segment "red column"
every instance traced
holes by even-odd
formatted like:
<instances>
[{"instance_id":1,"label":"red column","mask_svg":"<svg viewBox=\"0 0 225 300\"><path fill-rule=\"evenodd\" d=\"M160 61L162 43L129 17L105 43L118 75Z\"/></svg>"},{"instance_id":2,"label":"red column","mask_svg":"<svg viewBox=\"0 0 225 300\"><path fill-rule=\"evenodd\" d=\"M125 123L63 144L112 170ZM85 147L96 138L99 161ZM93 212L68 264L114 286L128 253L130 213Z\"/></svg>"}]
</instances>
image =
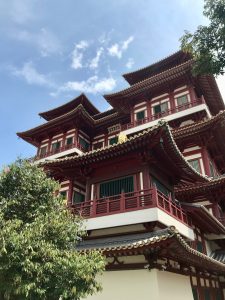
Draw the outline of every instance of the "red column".
<instances>
[{"instance_id":1,"label":"red column","mask_svg":"<svg viewBox=\"0 0 225 300\"><path fill-rule=\"evenodd\" d=\"M175 113L176 104L175 103L174 93L172 92L170 92L169 96L170 108L171 106L170 110L171 108L171 113Z\"/></svg>"},{"instance_id":2,"label":"red column","mask_svg":"<svg viewBox=\"0 0 225 300\"><path fill-rule=\"evenodd\" d=\"M69 181L69 186L68 195L67 204L69 208L72 204L73 202L73 192L74 180L72 177Z\"/></svg>"},{"instance_id":3,"label":"red column","mask_svg":"<svg viewBox=\"0 0 225 300\"><path fill-rule=\"evenodd\" d=\"M203 164L205 169L205 173L207 176L211 176L210 171L210 162L209 158L208 153L205 147L203 147L202 150L202 156Z\"/></svg>"}]
</instances>

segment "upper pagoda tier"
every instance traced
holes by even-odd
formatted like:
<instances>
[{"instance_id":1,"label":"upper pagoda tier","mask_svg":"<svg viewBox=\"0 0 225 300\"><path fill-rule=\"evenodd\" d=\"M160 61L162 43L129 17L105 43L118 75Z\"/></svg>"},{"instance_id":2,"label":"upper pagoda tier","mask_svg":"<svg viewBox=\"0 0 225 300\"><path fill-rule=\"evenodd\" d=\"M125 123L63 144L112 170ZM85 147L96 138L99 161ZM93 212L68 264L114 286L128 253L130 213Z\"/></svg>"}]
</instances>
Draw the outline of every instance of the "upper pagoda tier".
<instances>
[{"instance_id":1,"label":"upper pagoda tier","mask_svg":"<svg viewBox=\"0 0 225 300\"><path fill-rule=\"evenodd\" d=\"M191 55L182 51L179 51L175 53L153 64L135 71L129 73L123 74L123 77L127 80L130 85L137 83L155 75L179 65L191 59Z\"/></svg>"},{"instance_id":2,"label":"upper pagoda tier","mask_svg":"<svg viewBox=\"0 0 225 300\"><path fill-rule=\"evenodd\" d=\"M192 71L194 60L188 55L180 51L160 62L139 71L135 72L135 80L133 81L131 86L121 91L112 94L104 95L105 98L115 109L128 113L133 105L143 101L147 101L161 94L166 93L179 87L186 84L191 85L194 87L198 97L204 96L205 99L210 111L213 115L217 114L219 111L225 109L224 103L214 77L211 75L207 75L193 76ZM127 76L130 78L127 73L123 76Z\"/></svg>"},{"instance_id":3,"label":"upper pagoda tier","mask_svg":"<svg viewBox=\"0 0 225 300\"><path fill-rule=\"evenodd\" d=\"M86 96L86 95L82 93L77 97L71 101L65 104L51 110L44 112L38 114L46 120L49 121L67 113L73 110L79 106L81 103L83 106L90 115L95 115L100 113L98 109L94 106Z\"/></svg>"}]
</instances>

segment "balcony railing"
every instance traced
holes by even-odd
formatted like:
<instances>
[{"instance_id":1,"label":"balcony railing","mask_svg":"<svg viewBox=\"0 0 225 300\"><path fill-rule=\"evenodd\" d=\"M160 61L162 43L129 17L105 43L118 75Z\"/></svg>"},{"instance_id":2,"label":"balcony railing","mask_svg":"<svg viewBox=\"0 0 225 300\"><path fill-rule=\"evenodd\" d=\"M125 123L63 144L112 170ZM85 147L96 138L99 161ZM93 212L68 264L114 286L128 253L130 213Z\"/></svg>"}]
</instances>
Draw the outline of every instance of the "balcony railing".
<instances>
[{"instance_id":1,"label":"balcony railing","mask_svg":"<svg viewBox=\"0 0 225 300\"><path fill-rule=\"evenodd\" d=\"M77 149L81 150L83 152L87 152L91 149L86 149L81 145L78 143L72 143L74 144L66 145L65 145L56 149L49 151L45 152L44 154L40 154L35 157L35 160L37 160L45 158L49 156L57 154L68 150L76 148Z\"/></svg>"},{"instance_id":2,"label":"balcony railing","mask_svg":"<svg viewBox=\"0 0 225 300\"><path fill-rule=\"evenodd\" d=\"M171 115L175 113L180 112L193 107L197 106L201 104L205 104L204 96L194 101L183 104L159 113L146 117L140 120L134 121L134 122L122 125L121 128L122 131L138 126L146 123L151 122L158 119L163 118L169 115Z\"/></svg>"},{"instance_id":3,"label":"balcony railing","mask_svg":"<svg viewBox=\"0 0 225 300\"><path fill-rule=\"evenodd\" d=\"M83 202L72 205L71 210L76 214L81 216L85 218L92 218L133 211L145 209L150 208L158 208L162 210L168 214L186 225L191 226L191 219L181 207L179 204L172 201L171 197L168 197L156 189L155 186L149 189L120 194L118 195Z\"/></svg>"}]
</instances>

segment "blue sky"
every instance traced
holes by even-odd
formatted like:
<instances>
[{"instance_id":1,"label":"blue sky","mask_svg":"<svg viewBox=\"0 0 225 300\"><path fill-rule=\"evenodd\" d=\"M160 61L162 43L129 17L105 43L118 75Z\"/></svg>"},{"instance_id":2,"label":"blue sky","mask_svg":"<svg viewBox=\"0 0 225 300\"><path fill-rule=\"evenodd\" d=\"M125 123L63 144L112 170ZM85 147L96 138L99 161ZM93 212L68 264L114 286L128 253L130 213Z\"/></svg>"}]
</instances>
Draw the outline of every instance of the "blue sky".
<instances>
[{"instance_id":1,"label":"blue sky","mask_svg":"<svg viewBox=\"0 0 225 300\"><path fill-rule=\"evenodd\" d=\"M35 155L35 148L16 136L16 132L29 129L44 122L38 115L39 112L45 111L69 101L78 95L83 91L101 111L108 109L109 105L101 95L125 88L127 84L120 74L146 66L178 50L179 46L179 39L185 30L194 31L198 25L206 23L206 19L202 16L203 4L202 0L106 0L85 0L81 1L67 0L63 1L51 0L0 0L0 78L1 98L0 102L1 122L0 130L2 144L0 148L0 166L6 165L15 160L18 156L29 157ZM225 85L224 78L220 77L218 82L224 91Z\"/></svg>"}]
</instances>

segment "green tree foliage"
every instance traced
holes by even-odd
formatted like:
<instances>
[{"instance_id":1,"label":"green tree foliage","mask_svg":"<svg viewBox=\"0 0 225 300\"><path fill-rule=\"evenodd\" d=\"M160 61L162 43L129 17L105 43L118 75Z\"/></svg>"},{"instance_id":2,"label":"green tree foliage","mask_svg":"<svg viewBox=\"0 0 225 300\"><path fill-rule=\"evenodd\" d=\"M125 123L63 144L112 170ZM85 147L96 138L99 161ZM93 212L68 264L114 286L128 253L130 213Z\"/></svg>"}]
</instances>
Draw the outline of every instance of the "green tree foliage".
<instances>
[{"instance_id":1,"label":"green tree foliage","mask_svg":"<svg viewBox=\"0 0 225 300\"><path fill-rule=\"evenodd\" d=\"M63 203L63 199L54 192L58 189L58 184L54 181L47 177L45 173L39 168L25 161L18 161L9 167L9 170L5 170L0 173L0 299L38 299L80 299L99 290L100 286L96 280L96 275L103 271L105 263L101 255L95 251L88 253L80 253L76 251L75 246L80 239L84 236L85 232L82 228L82 220L72 215Z\"/></svg>"},{"instance_id":2,"label":"green tree foliage","mask_svg":"<svg viewBox=\"0 0 225 300\"><path fill-rule=\"evenodd\" d=\"M199 26L195 33L193 34L187 31L185 33L180 40L181 40L181 49L192 54L195 60L195 62L193 70L194 74L216 74L214 75L224 74L225 62L225 0L205 0L204 9L203 13L209 20L209 24L206 26Z\"/></svg>"}]
</instances>

